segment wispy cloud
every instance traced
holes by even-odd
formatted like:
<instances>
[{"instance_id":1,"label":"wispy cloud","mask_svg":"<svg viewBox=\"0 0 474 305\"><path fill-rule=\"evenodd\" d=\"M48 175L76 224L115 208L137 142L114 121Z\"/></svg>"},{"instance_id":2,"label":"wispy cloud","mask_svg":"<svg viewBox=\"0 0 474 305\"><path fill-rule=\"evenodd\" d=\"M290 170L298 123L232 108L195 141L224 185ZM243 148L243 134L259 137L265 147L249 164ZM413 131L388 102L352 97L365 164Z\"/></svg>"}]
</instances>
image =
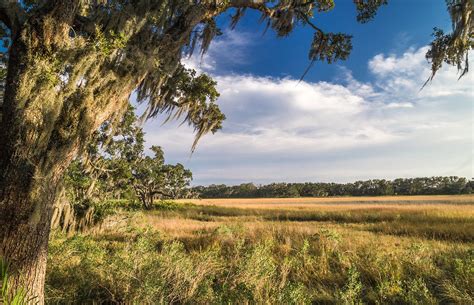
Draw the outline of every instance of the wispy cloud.
<instances>
[{"instance_id":1,"label":"wispy cloud","mask_svg":"<svg viewBox=\"0 0 474 305\"><path fill-rule=\"evenodd\" d=\"M222 38L219 37L213 41L210 50L202 56L199 52L195 52L192 57L186 57L183 61L188 68L191 68L199 72L203 72L217 74L228 72L227 68L237 65L244 65L250 63L247 49L255 42L254 34L250 33L226 30L222 36ZM219 66L217 70L217 62Z\"/></svg>"}]
</instances>

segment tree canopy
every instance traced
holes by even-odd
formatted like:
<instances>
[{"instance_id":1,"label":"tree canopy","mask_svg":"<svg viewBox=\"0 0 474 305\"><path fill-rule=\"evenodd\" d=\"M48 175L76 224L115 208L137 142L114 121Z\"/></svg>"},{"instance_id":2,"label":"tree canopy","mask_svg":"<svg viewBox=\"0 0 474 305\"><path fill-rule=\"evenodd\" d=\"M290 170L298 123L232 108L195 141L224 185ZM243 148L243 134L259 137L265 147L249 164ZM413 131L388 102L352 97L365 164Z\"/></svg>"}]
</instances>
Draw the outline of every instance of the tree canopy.
<instances>
[{"instance_id":1,"label":"tree canopy","mask_svg":"<svg viewBox=\"0 0 474 305\"><path fill-rule=\"evenodd\" d=\"M470 0L446 0L448 11L451 19L452 27L452 33L445 33L442 29L435 27L433 35L434 39L431 44L431 49L427 52L426 57L432 63L432 74L427 82L431 81L444 63L451 65L456 66L460 74L459 79L469 71L469 51L474 49L474 19L472 15L473 11L473 2Z\"/></svg>"},{"instance_id":2,"label":"tree canopy","mask_svg":"<svg viewBox=\"0 0 474 305\"><path fill-rule=\"evenodd\" d=\"M148 209L152 207L154 199L173 199L186 197L191 192L188 188L192 178L192 173L181 164L166 164L163 150L157 146L151 146L152 157L145 155L144 147L144 133L134 112L134 108L130 105L122 120L115 128L111 129L109 122L105 122L96 133L93 140L89 145L86 153L72 162L66 174L65 190L68 203L74 206L92 207L95 203L112 199L140 200L144 208Z\"/></svg>"}]
</instances>

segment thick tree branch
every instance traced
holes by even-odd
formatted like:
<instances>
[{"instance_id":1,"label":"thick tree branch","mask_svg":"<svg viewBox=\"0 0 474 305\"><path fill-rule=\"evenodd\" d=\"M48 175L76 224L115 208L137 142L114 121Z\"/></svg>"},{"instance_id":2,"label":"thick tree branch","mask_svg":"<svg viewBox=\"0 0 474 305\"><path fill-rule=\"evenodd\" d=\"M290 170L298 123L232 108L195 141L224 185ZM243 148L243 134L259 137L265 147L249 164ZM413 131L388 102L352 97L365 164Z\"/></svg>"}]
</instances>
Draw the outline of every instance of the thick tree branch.
<instances>
[{"instance_id":1,"label":"thick tree branch","mask_svg":"<svg viewBox=\"0 0 474 305\"><path fill-rule=\"evenodd\" d=\"M19 30L24 20L25 14L24 10L21 8L16 0L0 0L0 22L4 23L6 27L10 28L13 37L15 37Z\"/></svg>"},{"instance_id":2,"label":"thick tree branch","mask_svg":"<svg viewBox=\"0 0 474 305\"><path fill-rule=\"evenodd\" d=\"M272 13L273 15L273 10L267 7L266 5L267 1L263 0L231 0L225 9L232 8L249 8L261 11L263 13L266 15L271 17Z\"/></svg>"},{"instance_id":3,"label":"thick tree branch","mask_svg":"<svg viewBox=\"0 0 474 305\"><path fill-rule=\"evenodd\" d=\"M171 198L174 197L170 194L164 192L162 191L156 190L151 192L152 196L156 195L157 194L167 197Z\"/></svg>"},{"instance_id":4,"label":"thick tree branch","mask_svg":"<svg viewBox=\"0 0 474 305\"><path fill-rule=\"evenodd\" d=\"M4 23L7 27L11 29L12 25L14 22L14 18L12 10L10 1L6 0L1 0L0 3L0 21Z\"/></svg>"}]
</instances>

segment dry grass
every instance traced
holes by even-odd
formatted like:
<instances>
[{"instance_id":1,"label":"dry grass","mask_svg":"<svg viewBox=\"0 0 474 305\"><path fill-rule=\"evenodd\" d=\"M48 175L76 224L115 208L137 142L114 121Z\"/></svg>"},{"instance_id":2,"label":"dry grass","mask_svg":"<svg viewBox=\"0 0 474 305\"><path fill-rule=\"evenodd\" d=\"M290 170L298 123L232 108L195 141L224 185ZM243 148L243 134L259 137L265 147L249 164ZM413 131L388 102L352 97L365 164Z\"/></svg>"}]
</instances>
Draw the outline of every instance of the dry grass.
<instances>
[{"instance_id":1,"label":"dry grass","mask_svg":"<svg viewBox=\"0 0 474 305\"><path fill-rule=\"evenodd\" d=\"M342 227L382 234L420 237L428 239L445 240L450 240L458 242L474 242L474 204L469 203L473 196L453 196L450 202L448 196L407 196L403 197L373 197L341 198L344 202L337 201L333 203L324 201L335 198L267 199L220 199L183 201L192 204L175 211L161 211L141 216L140 221L143 226L150 226L173 236L187 236L197 233L211 231L222 225L238 225L244 227L247 231L254 227L263 227L268 229L276 227L303 227L309 230L315 230L323 224L333 224L337 227Z\"/></svg>"},{"instance_id":2,"label":"dry grass","mask_svg":"<svg viewBox=\"0 0 474 305\"><path fill-rule=\"evenodd\" d=\"M195 201L191 204L162 206L152 212L134 211L124 212L117 218L128 220L93 231L92 235L67 237L56 234L51 243L48 282L49 303L59 303L224 304L468 304L474 303L474 207L471 196L417 196L410 197L343 198L330 202L320 199L260 199L240 200L232 199Z\"/></svg>"},{"instance_id":3,"label":"dry grass","mask_svg":"<svg viewBox=\"0 0 474 305\"><path fill-rule=\"evenodd\" d=\"M310 207L316 204L323 206L334 207L333 204L347 204L351 206L355 204L381 204L385 205L389 203L397 205L403 205L412 203L433 204L474 204L474 195L441 195L419 196L389 196L367 197L327 197L317 198L313 197L297 198L248 198L226 199L184 199L176 201L178 202L187 202L199 205L214 205L228 207L251 208L280 208L289 207L293 208L300 207Z\"/></svg>"},{"instance_id":4,"label":"dry grass","mask_svg":"<svg viewBox=\"0 0 474 305\"><path fill-rule=\"evenodd\" d=\"M160 217L156 215L150 215L145 214L140 217L140 221L138 227L143 229L150 228L157 230L164 233L169 236L176 237L186 237L193 236L200 232L210 231L214 230L225 223L222 221L208 222L190 219L175 217L168 218L166 217Z\"/></svg>"}]
</instances>

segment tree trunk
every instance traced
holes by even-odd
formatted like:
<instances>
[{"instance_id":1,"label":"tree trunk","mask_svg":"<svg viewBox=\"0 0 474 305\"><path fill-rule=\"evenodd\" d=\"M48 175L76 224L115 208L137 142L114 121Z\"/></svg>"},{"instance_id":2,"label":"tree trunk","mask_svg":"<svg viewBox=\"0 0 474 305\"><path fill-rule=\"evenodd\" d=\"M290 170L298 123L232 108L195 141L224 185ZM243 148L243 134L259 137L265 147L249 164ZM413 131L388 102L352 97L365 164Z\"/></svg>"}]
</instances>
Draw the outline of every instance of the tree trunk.
<instances>
[{"instance_id":1,"label":"tree trunk","mask_svg":"<svg viewBox=\"0 0 474 305\"><path fill-rule=\"evenodd\" d=\"M144 208L147 210L151 210L153 206L153 199L152 195L145 193L143 197Z\"/></svg>"},{"instance_id":2,"label":"tree trunk","mask_svg":"<svg viewBox=\"0 0 474 305\"><path fill-rule=\"evenodd\" d=\"M53 207L59 188L57 187L60 176L48 182L38 180L25 182L30 184L30 191L25 190L22 186L7 182L2 185L2 200L0 224L1 247L0 252L2 256L10 265L11 270L9 280L10 293L22 289L39 304L44 304L44 288L48 243ZM9 172L21 174L14 168Z\"/></svg>"},{"instance_id":3,"label":"tree trunk","mask_svg":"<svg viewBox=\"0 0 474 305\"><path fill-rule=\"evenodd\" d=\"M81 147L85 146L93 133L101 124L115 113L122 113L127 106L129 93L134 86L131 82L121 84L124 91L112 91L119 93L104 104L100 99L92 99L80 88L75 94L63 95L53 86L42 85L41 79L31 79L31 75L35 68L31 61L27 44L18 39L11 45L10 54L2 114L0 125L0 255L10 264L9 285L12 292L23 288L29 297L35 297L35 303L44 304L44 288L48 243L53 207L61 189L61 183L66 170ZM37 97L45 93L45 101Z\"/></svg>"},{"instance_id":4,"label":"tree trunk","mask_svg":"<svg viewBox=\"0 0 474 305\"><path fill-rule=\"evenodd\" d=\"M36 109L37 105L29 105L28 100L22 100L21 85L27 66L25 62L26 46L19 41L11 49L3 108L0 130L0 254L9 264L9 290L11 294L21 289L27 293L28 298L34 298L35 303L43 304L48 241L54 203L60 190L60 185L65 171L77 151L78 145L77 137L62 138L58 131L69 123L68 119L63 120L43 119L40 126L35 120L43 114L44 109ZM73 110L72 107L63 107L61 114Z\"/></svg>"}]
</instances>

